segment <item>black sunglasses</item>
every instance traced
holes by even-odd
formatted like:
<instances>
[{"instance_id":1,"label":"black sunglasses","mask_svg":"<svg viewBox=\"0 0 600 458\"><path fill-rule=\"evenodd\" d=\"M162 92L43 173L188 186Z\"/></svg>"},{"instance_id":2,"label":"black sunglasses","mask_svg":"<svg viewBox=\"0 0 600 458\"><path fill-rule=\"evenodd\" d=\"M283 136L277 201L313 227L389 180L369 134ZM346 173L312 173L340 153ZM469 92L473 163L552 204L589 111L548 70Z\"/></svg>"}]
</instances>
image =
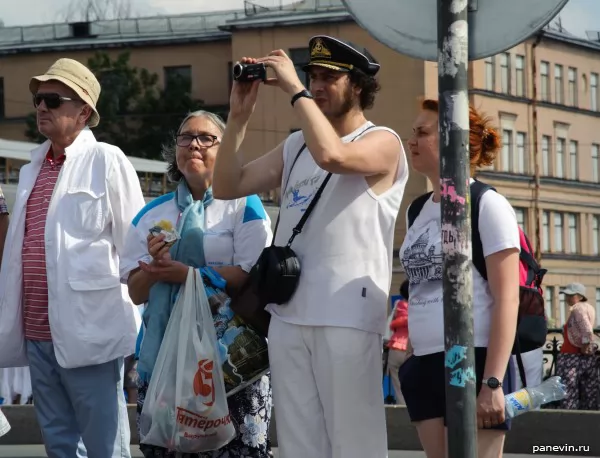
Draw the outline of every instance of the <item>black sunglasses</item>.
<instances>
[{"instance_id":1,"label":"black sunglasses","mask_svg":"<svg viewBox=\"0 0 600 458\"><path fill-rule=\"evenodd\" d=\"M43 101L48 109L54 109L59 108L62 103L68 101L78 101L77 99L73 99L68 97L61 96L57 93L38 93L33 96L33 104L36 109Z\"/></svg>"}]
</instances>

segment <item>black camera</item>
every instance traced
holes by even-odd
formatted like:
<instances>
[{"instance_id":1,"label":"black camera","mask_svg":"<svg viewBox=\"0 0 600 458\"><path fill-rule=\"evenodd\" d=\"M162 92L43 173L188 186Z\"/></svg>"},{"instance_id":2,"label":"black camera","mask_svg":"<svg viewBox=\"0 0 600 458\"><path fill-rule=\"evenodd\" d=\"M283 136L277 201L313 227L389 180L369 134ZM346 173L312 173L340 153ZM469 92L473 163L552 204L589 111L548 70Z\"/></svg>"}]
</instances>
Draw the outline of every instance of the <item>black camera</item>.
<instances>
[{"instance_id":1,"label":"black camera","mask_svg":"<svg viewBox=\"0 0 600 458\"><path fill-rule=\"evenodd\" d=\"M245 64L237 63L233 68L233 77L235 81L242 82L252 82L256 80L266 81L266 69L265 65L261 63L253 64Z\"/></svg>"}]
</instances>

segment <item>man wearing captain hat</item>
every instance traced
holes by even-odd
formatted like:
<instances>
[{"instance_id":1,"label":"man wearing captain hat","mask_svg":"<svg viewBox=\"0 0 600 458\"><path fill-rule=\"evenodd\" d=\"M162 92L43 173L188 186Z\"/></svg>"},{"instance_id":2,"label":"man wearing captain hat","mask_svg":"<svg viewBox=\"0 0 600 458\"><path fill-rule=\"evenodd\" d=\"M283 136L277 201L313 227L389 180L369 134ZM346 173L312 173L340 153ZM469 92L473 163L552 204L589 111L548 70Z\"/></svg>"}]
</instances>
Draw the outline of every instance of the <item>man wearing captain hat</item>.
<instances>
[{"instance_id":1,"label":"man wearing captain hat","mask_svg":"<svg viewBox=\"0 0 600 458\"><path fill-rule=\"evenodd\" d=\"M89 128L98 125L100 116L96 108L101 89L96 77L83 64L71 59L59 59L42 75L32 78L29 86L36 111L38 129L48 140L31 152L31 162L22 167L0 273L0 292L3 310L0 325L0 367L30 366L35 408L49 458L85 456L82 441L89 457L130 457L130 433L123 389L123 358L134 352L136 333L133 306L120 282L118 266L127 231L135 215L144 202L137 174L130 162L119 148L97 141Z\"/></svg>"},{"instance_id":2,"label":"man wearing captain hat","mask_svg":"<svg viewBox=\"0 0 600 458\"><path fill-rule=\"evenodd\" d=\"M288 458L382 458L388 456L382 386L381 343L386 321L387 301L391 280L394 229L408 175L406 158L399 136L389 128L375 125L367 120L363 111L372 107L379 85L375 77L381 67L366 49L334 37L319 35L309 40L310 60L303 69L310 75L310 88L303 86L290 59L283 50L277 50L262 58L243 58L242 63L264 63L276 76L266 80L266 85L278 87L296 115L301 130L290 135L270 152L245 165L237 156L260 90L260 81L245 83L235 81L232 90L228 121L215 166L213 190L215 198L230 199L281 187L280 218L275 238L275 245L283 246L330 172L330 178L303 229L291 245L301 264L299 283L290 301L282 305L270 304L269 351L280 454Z\"/></svg>"}]
</instances>

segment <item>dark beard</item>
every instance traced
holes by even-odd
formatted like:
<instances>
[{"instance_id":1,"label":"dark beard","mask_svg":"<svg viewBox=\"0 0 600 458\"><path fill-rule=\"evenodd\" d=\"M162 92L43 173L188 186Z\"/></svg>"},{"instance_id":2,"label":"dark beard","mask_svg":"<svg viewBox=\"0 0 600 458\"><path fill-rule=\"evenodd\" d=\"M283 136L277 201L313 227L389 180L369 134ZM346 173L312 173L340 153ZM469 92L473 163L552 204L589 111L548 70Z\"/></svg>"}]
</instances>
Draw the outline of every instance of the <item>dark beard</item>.
<instances>
[{"instance_id":1,"label":"dark beard","mask_svg":"<svg viewBox=\"0 0 600 458\"><path fill-rule=\"evenodd\" d=\"M344 101L342 105L335 111L328 115L328 118L332 119L338 119L342 118L348 114L354 107L356 102L352 87L349 83L344 94Z\"/></svg>"}]
</instances>

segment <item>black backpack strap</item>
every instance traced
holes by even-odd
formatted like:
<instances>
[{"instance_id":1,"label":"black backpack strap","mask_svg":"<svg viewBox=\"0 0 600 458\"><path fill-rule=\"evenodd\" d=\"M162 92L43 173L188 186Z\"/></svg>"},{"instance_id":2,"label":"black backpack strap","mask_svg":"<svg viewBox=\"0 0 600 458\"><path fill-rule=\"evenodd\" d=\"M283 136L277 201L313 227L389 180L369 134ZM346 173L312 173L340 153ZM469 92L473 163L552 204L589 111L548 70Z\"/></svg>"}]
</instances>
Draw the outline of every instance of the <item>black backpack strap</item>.
<instances>
[{"instance_id":1,"label":"black backpack strap","mask_svg":"<svg viewBox=\"0 0 600 458\"><path fill-rule=\"evenodd\" d=\"M496 191L496 189L489 185L476 180L470 185L471 201L471 217L472 239L472 252L473 264L483 278L487 281L487 269L484 256L482 243L479 231L479 211L480 201L483 194L490 190ZM519 374L523 387L527 387L526 375L520 349L520 342L517 334L514 341L513 354L515 354ZM519 324L517 321L517 329Z\"/></svg>"},{"instance_id":2,"label":"black backpack strap","mask_svg":"<svg viewBox=\"0 0 600 458\"><path fill-rule=\"evenodd\" d=\"M493 187L477 180L475 180L470 186L471 205L472 259L473 264L483 278L487 281L487 271L481 238L479 231L479 213L480 202L482 195L489 190L496 190Z\"/></svg>"},{"instance_id":3,"label":"black backpack strap","mask_svg":"<svg viewBox=\"0 0 600 458\"><path fill-rule=\"evenodd\" d=\"M303 152L306 147L306 143L304 143L296 155L294 159L290 168L290 171L287 177L285 185L282 189L282 193L286 192L290 177L293 169L302 152ZM277 233L278 226L280 219L281 210L281 206L280 206L273 234L271 246L274 246L276 233Z\"/></svg>"},{"instance_id":4,"label":"black backpack strap","mask_svg":"<svg viewBox=\"0 0 600 458\"><path fill-rule=\"evenodd\" d=\"M408 219L408 223L407 230L413 225L416 219L420 213L425 204L430 198L433 192L429 192L422 195L415 199L410 205L407 212Z\"/></svg>"},{"instance_id":5,"label":"black backpack strap","mask_svg":"<svg viewBox=\"0 0 600 458\"><path fill-rule=\"evenodd\" d=\"M523 386L521 387L526 388L527 386L526 375L524 366L521 354L519 340L518 335L516 335L515 340L514 347L516 351L514 352L516 357L519 375Z\"/></svg>"}]
</instances>

